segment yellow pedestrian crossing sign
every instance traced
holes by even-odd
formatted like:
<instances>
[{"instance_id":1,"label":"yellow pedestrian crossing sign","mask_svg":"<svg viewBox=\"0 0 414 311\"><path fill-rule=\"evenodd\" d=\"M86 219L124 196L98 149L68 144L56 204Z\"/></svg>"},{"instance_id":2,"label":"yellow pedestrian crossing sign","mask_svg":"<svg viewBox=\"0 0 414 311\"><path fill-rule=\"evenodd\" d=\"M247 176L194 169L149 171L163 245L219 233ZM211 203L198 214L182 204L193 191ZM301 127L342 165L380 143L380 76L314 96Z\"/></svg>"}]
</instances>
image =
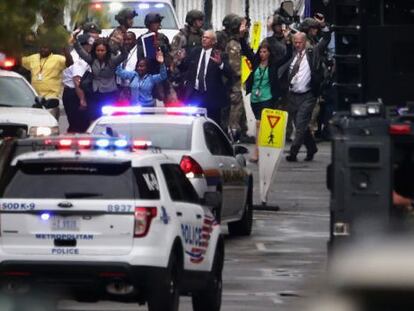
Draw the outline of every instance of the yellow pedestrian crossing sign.
<instances>
[{"instance_id":1,"label":"yellow pedestrian crossing sign","mask_svg":"<svg viewBox=\"0 0 414 311\"><path fill-rule=\"evenodd\" d=\"M287 121L287 112L281 110L263 109L261 117L258 144L261 147L284 148L285 132Z\"/></svg>"}]
</instances>

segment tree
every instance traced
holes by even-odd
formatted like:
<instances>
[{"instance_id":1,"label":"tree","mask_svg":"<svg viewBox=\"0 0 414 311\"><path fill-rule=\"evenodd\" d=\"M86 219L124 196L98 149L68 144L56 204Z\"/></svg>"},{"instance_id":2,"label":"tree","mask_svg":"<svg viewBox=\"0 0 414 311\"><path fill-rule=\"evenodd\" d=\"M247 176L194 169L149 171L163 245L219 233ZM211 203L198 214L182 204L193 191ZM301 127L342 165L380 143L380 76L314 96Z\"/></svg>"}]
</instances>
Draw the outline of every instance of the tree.
<instances>
[{"instance_id":1,"label":"tree","mask_svg":"<svg viewBox=\"0 0 414 311\"><path fill-rule=\"evenodd\" d=\"M86 19L89 0L0 0L0 51L10 56L19 55L24 52L31 52L37 48L36 42L37 38L50 43L52 48L59 49L66 45L71 30L74 25L83 23ZM64 22L64 16L67 16L67 23ZM65 23L68 29L65 28Z\"/></svg>"}]
</instances>

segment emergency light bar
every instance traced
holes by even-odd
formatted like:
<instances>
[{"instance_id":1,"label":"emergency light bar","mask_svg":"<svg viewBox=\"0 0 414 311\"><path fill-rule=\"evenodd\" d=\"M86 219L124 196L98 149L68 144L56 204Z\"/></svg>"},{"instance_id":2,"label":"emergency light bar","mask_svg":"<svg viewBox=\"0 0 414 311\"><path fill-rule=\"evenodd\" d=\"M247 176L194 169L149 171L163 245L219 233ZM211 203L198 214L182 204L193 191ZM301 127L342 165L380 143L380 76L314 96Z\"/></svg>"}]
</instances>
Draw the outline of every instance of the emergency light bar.
<instances>
[{"instance_id":1,"label":"emergency light bar","mask_svg":"<svg viewBox=\"0 0 414 311\"><path fill-rule=\"evenodd\" d=\"M143 140L130 140L123 138L112 138L104 136L84 136L69 136L52 138L42 139L28 139L18 140L17 142L19 146L27 146L31 151L46 150L114 150L112 151L121 150L129 151L140 150L145 150L152 146L152 142Z\"/></svg>"},{"instance_id":2,"label":"emergency light bar","mask_svg":"<svg viewBox=\"0 0 414 311\"><path fill-rule=\"evenodd\" d=\"M207 116L207 109L193 106L177 107L153 107L131 106L102 106L102 112L104 115L131 114L163 114L184 115L203 116Z\"/></svg>"}]
</instances>

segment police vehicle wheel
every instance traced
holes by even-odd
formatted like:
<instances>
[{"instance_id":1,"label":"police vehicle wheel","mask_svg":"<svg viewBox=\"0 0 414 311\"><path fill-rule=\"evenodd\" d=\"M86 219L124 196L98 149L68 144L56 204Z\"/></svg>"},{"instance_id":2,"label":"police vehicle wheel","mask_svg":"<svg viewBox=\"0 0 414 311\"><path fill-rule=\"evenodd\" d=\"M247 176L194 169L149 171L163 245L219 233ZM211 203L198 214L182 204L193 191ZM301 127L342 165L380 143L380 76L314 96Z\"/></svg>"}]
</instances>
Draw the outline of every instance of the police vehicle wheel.
<instances>
[{"instance_id":1,"label":"police vehicle wheel","mask_svg":"<svg viewBox=\"0 0 414 311\"><path fill-rule=\"evenodd\" d=\"M245 203L245 207L243 217L238 221L229 223L228 226L229 234L235 236L248 236L251 234L253 222L253 215L252 186L252 182L250 182L249 185L248 193L247 198Z\"/></svg>"},{"instance_id":2,"label":"police vehicle wheel","mask_svg":"<svg viewBox=\"0 0 414 311\"><path fill-rule=\"evenodd\" d=\"M207 287L205 289L192 293L192 303L194 311L220 311L222 298L222 272L224 261L224 247L222 243L219 243L215 256L211 273L211 277L209 279Z\"/></svg>"},{"instance_id":3,"label":"police vehicle wheel","mask_svg":"<svg viewBox=\"0 0 414 311\"><path fill-rule=\"evenodd\" d=\"M172 253L170 257L169 262L167 269L167 273L159 280L154 285L149 294L148 303L148 311L178 311L179 305L179 282L181 271L182 270L180 261L175 253Z\"/></svg>"}]
</instances>

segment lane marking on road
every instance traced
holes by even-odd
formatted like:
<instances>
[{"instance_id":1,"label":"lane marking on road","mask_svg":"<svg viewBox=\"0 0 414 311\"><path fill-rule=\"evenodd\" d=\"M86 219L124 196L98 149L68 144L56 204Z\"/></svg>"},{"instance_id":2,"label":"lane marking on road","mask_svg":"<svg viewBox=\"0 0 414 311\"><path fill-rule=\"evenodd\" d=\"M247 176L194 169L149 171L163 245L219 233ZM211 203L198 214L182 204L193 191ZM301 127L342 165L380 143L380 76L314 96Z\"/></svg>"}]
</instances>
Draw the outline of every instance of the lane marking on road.
<instances>
[{"instance_id":1,"label":"lane marking on road","mask_svg":"<svg viewBox=\"0 0 414 311\"><path fill-rule=\"evenodd\" d=\"M305 213L289 212L277 211L276 213L272 211L255 211L256 216L259 216L256 214L260 213L267 214L273 213L272 214L289 216L304 217L311 217L324 218L328 218L331 216L328 214L317 214Z\"/></svg>"},{"instance_id":2,"label":"lane marking on road","mask_svg":"<svg viewBox=\"0 0 414 311\"><path fill-rule=\"evenodd\" d=\"M256 243L256 248L259 249L257 250L262 252L281 253L287 254L290 253L312 253L314 250L304 247L294 247L287 249L280 248L274 249L270 249L266 247L264 243L258 242L260 243Z\"/></svg>"}]
</instances>

